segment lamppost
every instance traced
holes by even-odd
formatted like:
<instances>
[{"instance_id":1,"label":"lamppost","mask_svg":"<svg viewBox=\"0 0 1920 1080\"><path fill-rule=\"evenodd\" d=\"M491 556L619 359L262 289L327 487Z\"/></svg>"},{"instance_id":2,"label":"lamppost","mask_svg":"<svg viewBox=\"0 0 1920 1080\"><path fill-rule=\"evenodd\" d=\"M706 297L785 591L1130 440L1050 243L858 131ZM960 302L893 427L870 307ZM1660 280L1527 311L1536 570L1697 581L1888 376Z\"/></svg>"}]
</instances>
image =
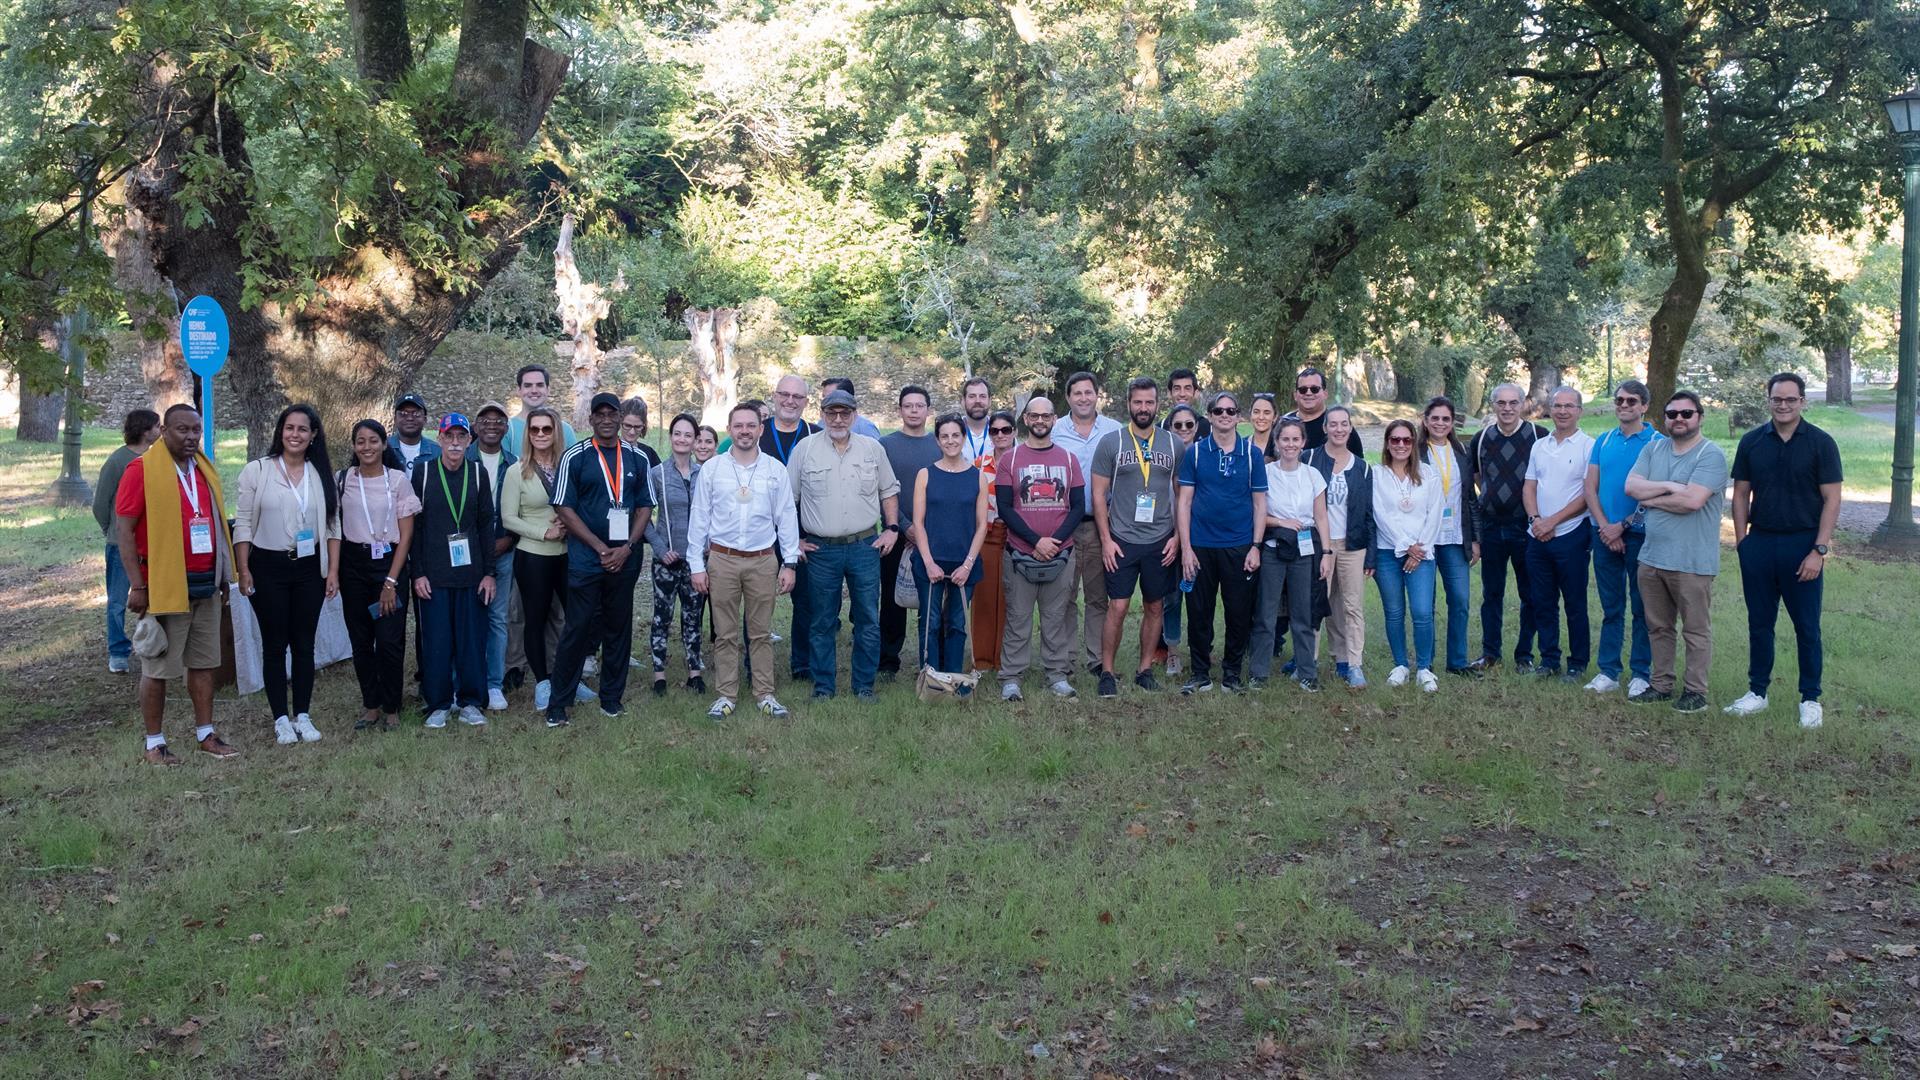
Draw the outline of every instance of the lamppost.
<instances>
[{"instance_id":1,"label":"lamppost","mask_svg":"<svg viewBox=\"0 0 1920 1080\"><path fill-rule=\"evenodd\" d=\"M66 317L61 353L67 376L64 422L62 474L51 487L56 506L89 506L93 499L92 487L81 472L82 422L87 359L80 342L90 327L87 311L78 309ZM81 183L81 202L78 220L78 243L83 253L89 242L91 201L97 194L98 162L89 162Z\"/></svg>"},{"instance_id":2,"label":"lamppost","mask_svg":"<svg viewBox=\"0 0 1920 1080\"><path fill-rule=\"evenodd\" d=\"M1920 257L1920 90L1912 90L1885 101L1897 143L1904 157L1904 227L1895 414L1895 433L1890 512L1874 538L1877 543L1908 546L1920 541L1920 529L1916 529L1912 513L1917 359L1920 347Z\"/></svg>"}]
</instances>

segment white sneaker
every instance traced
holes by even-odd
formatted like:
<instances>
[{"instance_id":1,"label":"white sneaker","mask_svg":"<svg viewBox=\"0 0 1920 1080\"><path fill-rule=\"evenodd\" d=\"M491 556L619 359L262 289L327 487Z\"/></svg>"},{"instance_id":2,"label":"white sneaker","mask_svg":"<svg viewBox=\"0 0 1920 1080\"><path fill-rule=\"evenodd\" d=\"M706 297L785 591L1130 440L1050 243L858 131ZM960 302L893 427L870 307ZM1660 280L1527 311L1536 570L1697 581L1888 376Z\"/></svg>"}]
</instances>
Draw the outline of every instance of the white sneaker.
<instances>
[{"instance_id":1,"label":"white sneaker","mask_svg":"<svg viewBox=\"0 0 1920 1080\"><path fill-rule=\"evenodd\" d=\"M469 705L461 708L459 718L463 724L470 726L486 726L487 720L483 712L476 706Z\"/></svg>"},{"instance_id":2,"label":"white sneaker","mask_svg":"<svg viewBox=\"0 0 1920 1080\"><path fill-rule=\"evenodd\" d=\"M491 711L498 711L505 710L508 706L507 698L499 687L489 688L487 709Z\"/></svg>"},{"instance_id":3,"label":"white sneaker","mask_svg":"<svg viewBox=\"0 0 1920 1080\"><path fill-rule=\"evenodd\" d=\"M544 712L549 705L551 693L551 680L539 680L536 685L534 695L534 703L536 710Z\"/></svg>"},{"instance_id":4,"label":"white sneaker","mask_svg":"<svg viewBox=\"0 0 1920 1080\"><path fill-rule=\"evenodd\" d=\"M1652 687L1648 680L1638 677L1633 677L1628 684L1627 696L1630 699L1646 692Z\"/></svg>"},{"instance_id":5,"label":"white sneaker","mask_svg":"<svg viewBox=\"0 0 1920 1080\"><path fill-rule=\"evenodd\" d=\"M1002 684L1002 700L1008 702L1016 702L1024 700L1019 682L1008 681Z\"/></svg>"},{"instance_id":6,"label":"white sneaker","mask_svg":"<svg viewBox=\"0 0 1920 1080\"><path fill-rule=\"evenodd\" d=\"M733 701L724 697L715 699L706 714L710 719L719 720L729 717L735 711L735 705Z\"/></svg>"},{"instance_id":7,"label":"white sneaker","mask_svg":"<svg viewBox=\"0 0 1920 1080\"><path fill-rule=\"evenodd\" d=\"M577 703L586 703L595 701L599 698L597 692L582 682L577 687L575 699Z\"/></svg>"},{"instance_id":8,"label":"white sneaker","mask_svg":"<svg viewBox=\"0 0 1920 1080\"><path fill-rule=\"evenodd\" d=\"M1062 699L1075 699L1077 695L1075 690L1069 681L1063 679L1052 683L1050 689L1055 696Z\"/></svg>"},{"instance_id":9,"label":"white sneaker","mask_svg":"<svg viewBox=\"0 0 1920 1080\"><path fill-rule=\"evenodd\" d=\"M1603 674L1598 674L1584 686L1585 690L1603 694L1615 692L1619 687L1618 681Z\"/></svg>"},{"instance_id":10,"label":"white sneaker","mask_svg":"<svg viewBox=\"0 0 1920 1080\"><path fill-rule=\"evenodd\" d=\"M283 715L277 718L274 722L276 741L279 745L294 745L300 740L292 723L288 717Z\"/></svg>"},{"instance_id":11,"label":"white sneaker","mask_svg":"<svg viewBox=\"0 0 1920 1080\"><path fill-rule=\"evenodd\" d=\"M779 643L783 641L782 636L777 633L769 632L769 638L771 643Z\"/></svg>"},{"instance_id":12,"label":"white sneaker","mask_svg":"<svg viewBox=\"0 0 1920 1080\"><path fill-rule=\"evenodd\" d=\"M596 674L598 670L598 659L594 656L588 656L583 660L582 677L590 677Z\"/></svg>"},{"instance_id":13,"label":"white sneaker","mask_svg":"<svg viewBox=\"0 0 1920 1080\"><path fill-rule=\"evenodd\" d=\"M1390 671L1387 680L1389 686L1396 687L1405 685L1411 673L1405 665L1397 665Z\"/></svg>"},{"instance_id":14,"label":"white sneaker","mask_svg":"<svg viewBox=\"0 0 1920 1080\"><path fill-rule=\"evenodd\" d=\"M790 715L789 709L774 697L770 695L761 699L758 703L758 708L760 712L773 719L787 719Z\"/></svg>"},{"instance_id":15,"label":"white sneaker","mask_svg":"<svg viewBox=\"0 0 1920 1080\"><path fill-rule=\"evenodd\" d=\"M1181 672L1181 663L1177 652L1170 650L1167 657L1164 670L1170 680L1176 678Z\"/></svg>"},{"instance_id":16,"label":"white sneaker","mask_svg":"<svg viewBox=\"0 0 1920 1080\"><path fill-rule=\"evenodd\" d=\"M435 710L427 716L424 723L426 728L434 730L445 729L447 720L447 710Z\"/></svg>"},{"instance_id":17,"label":"white sneaker","mask_svg":"<svg viewBox=\"0 0 1920 1080\"><path fill-rule=\"evenodd\" d=\"M1823 720L1823 708L1819 702L1803 701L1799 707L1799 724L1804 729L1816 729L1822 726Z\"/></svg>"},{"instance_id":18,"label":"white sneaker","mask_svg":"<svg viewBox=\"0 0 1920 1080\"><path fill-rule=\"evenodd\" d=\"M1421 669L1416 676L1420 690L1429 693L1437 692L1439 686L1437 678L1430 669Z\"/></svg>"},{"instance_id":19,"label":"white sneaker","mask_svg":"<svg viewBox=\"0 0 1920 1080\"><path fill-rule=\"evenodd\" d=\"M308 714L302 713L295 717L293 721L293 728L303 742L317 742L321 740L322 734L313 724Z\"/></svg>"},{"instance_id":20,"label":"white sneaker","mask_svg":"<svg viewBox=\"0 0 1920 1080\"><path fill-rule=\"evenodd\" d=\"M129 658L125 657L110 656L108 660L108 672L118 674L124 674L129 672L131 666Z\"/></svg>"},{"instance_id":21,"label":"white sneaker","mask_svg":"<svg viewBox=\"0 0 1920 1080\"><path fill-rule=\"evenodd\" d=\"M1768 708L1768 698L1750 691L1723 709L1726 714L1738 716L1749 716L1763 711Z\"/></svg>"}]
</instances>

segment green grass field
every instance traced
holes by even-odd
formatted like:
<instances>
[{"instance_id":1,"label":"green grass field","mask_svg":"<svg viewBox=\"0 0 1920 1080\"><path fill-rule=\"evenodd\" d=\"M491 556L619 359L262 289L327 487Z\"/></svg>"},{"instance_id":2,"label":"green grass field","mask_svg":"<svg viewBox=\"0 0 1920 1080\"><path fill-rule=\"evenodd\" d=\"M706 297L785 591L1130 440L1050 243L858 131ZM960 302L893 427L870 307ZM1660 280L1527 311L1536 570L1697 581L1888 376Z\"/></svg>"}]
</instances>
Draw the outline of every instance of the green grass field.
<instances>
[{"instance_id":1,"label":"green grass field","mask_svg":"<svg viewBox=\"0 0 1920 1080\"><path fill-rule=\"evenodd\" d=\"M1438 696L1389 689L1376 597L1367 646L1374 689L1186 699L1162 693L1055 705L1036 684L1023 706L926 707L895 685L875 703L811 705L788 683L793 722L705 721L703 699L631 695L626 716L545 731L522 690L487 729L353 736L354 680L344 665L319 676L320 745L276 748L260 699L218 701L219 722L243 756L162 771L141 764L131 681L104 672L98 539L89 515L45 506L58 455L0 440L0 858L0 1076L552 1076L578 1065L616 1076L1426 1076L1915 1075L1920 1068L1920 786L1912 728L1920 567L1846 555L1828 571L1826 728L1807 734L1794 725L1791 637L1775 673L1775 708L1750 719L1634 707L1502 673L1479 684L1448 680ZM1716 594L1715 704L1744 690L1745 621L1730 553ZM104 432L86 447L90 479L113 442ZM168 715L176 747L189 746L178 699ZM238 474L238 436L222 440L222 468Z\"/></svg>"}]
</instances>

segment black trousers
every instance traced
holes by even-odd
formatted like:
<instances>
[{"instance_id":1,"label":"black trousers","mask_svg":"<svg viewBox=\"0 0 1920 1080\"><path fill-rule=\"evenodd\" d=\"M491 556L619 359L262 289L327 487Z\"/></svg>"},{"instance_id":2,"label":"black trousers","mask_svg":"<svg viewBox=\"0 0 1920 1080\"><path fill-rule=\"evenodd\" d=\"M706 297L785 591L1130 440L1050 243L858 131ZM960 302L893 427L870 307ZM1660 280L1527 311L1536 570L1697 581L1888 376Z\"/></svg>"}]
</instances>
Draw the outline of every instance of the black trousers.
<instances>
[{"instance_id":1,"label":"black trousers","mask_svg":"<svg viewBox=\"0 0 1920 1080\"><path fill-rule=\"evenodd\" d=\"M547 661L548 652L546 638L550 614L557 605L564 612L567 592L567 554L541 555L518 549L515 553L514 581L520 592L523 617L523 650L536 682L547 681L551 674Z\"/></svg>"},{"instance_id":2,"label":"black trousers","mask_svg":"<svg viewBox=\"0 0 1920 1080\"><path fill-rule=\"evenodd\" d=\"M252 547L247 564L256 590L250 601L261 631L265 691L274 716L294 716L309 711L314 679L314 654L318 620L324 599L324 579L320 574L318 554L293 560L284 552L275 552ZM285 659L291 651L291 703L289 699L289 673Z\"/></svg>"},{"instance_id":3,"label":"black trousers","mask_svg":"<svg viewBox=\"0 0 1920 1080\"><path fill-rule=\"evenodd\" d=\"M878 669L880 673L897 674L900 670L900 655L906 641L908 610L894 602L894 588L903 558L911 546L902 537L880 561L880 612L879 616L880 646Z\"/></svg>"},{"instance_id":4,"label":"black trousers","mask_svg":"<svg viewBox=\"0 0 1920 1080\"><path fill-rule=\"evenodd\" d=\"M1191 677L1202 681L1211 675L1216 598L1225 612L1225 646L1220 670L1224 680L1239 681L1249 642L1257 592L1256 576L1243 568L1250 544L1227 547L1194 547L1198 568L1187 607Z\"/></svg>"},{"instance_id":5,"label":"black trousers","mask_svg":"<svg viewBox=\"0 0 1920 1080\"><path fill-rule=\"evenodd\" d=\"M570 567L567 576L566 619L553 674L548 715L561 715L571 706L577 693L585 657L597 647L601 650L599 698L604 711L619 712L627 679L632 646L634 593L642 561L636 552L616 575L596 569L585 571Z\"/></svg>"},{"instance_id":6,"label":"black trousers","mask_svg":"<svg viewBox=\"0 0 1920 1080\"><path fill-rule=\"evenodd\" d=\"M359 684L363 708L397 716L401 708L405 646L408 590L402 582L395 590L398 607L393 613L376 617L369 609L379 601L385 577L391 572L392 553L374 561L367 545L342 541L340 584L344 620L352 648L354 669Z\"/></svg>"}]
</instances>

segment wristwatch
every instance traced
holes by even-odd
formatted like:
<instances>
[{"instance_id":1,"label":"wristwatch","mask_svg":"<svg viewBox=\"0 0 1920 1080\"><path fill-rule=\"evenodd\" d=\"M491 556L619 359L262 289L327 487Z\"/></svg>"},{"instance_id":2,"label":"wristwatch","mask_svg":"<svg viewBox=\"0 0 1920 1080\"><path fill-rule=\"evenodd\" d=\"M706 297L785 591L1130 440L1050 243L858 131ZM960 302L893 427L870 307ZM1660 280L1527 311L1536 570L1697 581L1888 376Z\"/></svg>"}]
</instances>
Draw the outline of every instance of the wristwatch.
<instances>
[{"instance_id":1,"label":"wristwatch","mask_svg":"<svg viewBox=\"0 0 1920 1080\"><path fill-rule=\"evenodd\" d=\"M1824 544L1815 544L1814 551L1821 555L1823 558L1828 556L1830 551L1830 545Z\"/></svg>"},{"instance_id":2,"label":"wristwatch","mask_svg":"<svg viewBox=\"0 0 1920 1080\"><path fill-rule=\"evenodd\" d=\"M903 532L901 525L897 523L891 523L884 526L884 531L889 531L897 534Z\"/></svg>"}]
</instances>

